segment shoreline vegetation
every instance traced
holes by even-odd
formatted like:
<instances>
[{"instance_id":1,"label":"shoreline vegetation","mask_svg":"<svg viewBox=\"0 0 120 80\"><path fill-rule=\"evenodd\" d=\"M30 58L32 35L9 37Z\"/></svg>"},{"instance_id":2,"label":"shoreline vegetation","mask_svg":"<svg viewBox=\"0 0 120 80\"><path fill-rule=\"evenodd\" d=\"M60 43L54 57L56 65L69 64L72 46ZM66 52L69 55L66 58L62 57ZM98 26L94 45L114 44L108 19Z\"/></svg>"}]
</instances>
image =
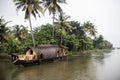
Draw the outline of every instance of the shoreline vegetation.
<instances>
[{"instance_id":1,"label":"shoreline vegetation","mask_svg":"<svg viewBox=\"0 0 120 80\"><path fill-rule=\"evenodd\" d=\"M84 57L97 56L99 57L100 56L111 52L113 50L109 49L105 49L99 50L101 49L95 49L97 50L92 50L78 51L69 51L68 53L68 57L83 57L84 55ZM1 53L0 56L0 60L4 60L7 61L5 60L9 61L11 58L11 56L9 54Z\"/></svg>"},{"instance_id":2,"label":"shoreline vegetation","mask_svg":"<svg viewBox=\"0 0 120 80\"><path fill-rule=\"evenodd\" d=\"M79 52L75 51L71 51L69 52L69 56L87 56L85 57L90 56L100 56L111 52L113 50L109 49L96 49L94 50L90 50L78 51Z\"/></svg>"},{"instance_id":3,"label":"shoreline vegetation","mask_svg":"<svg viewBox=\"0 0 120 80\"><path fill-rule=\"evenodd\" d=\"M7 54L3 53L1 53L0 56L0 62L10 62L11 60L11 56Z\"/></svg>"},{"instance_id":4,"label":"shoreline vegetation","mask_svg":"<svg viewBox=\"0 0 120 80\"><path fill-rule=\"evenodd\" d=\"M96 49L94 50L90 50L78 51L70 51L69 54L71 56L80 56L88 54L87 55L91 54L89 55L94 54L104 54L109 53L113 50L109 49Z\"/></svg>"},{"instance_id":5,"label":"shoreline vegetation","mask_svg":"<svg viewBox=\"0 0 120 80\"><path fill-rule=\"evenodd\" d=\"M70 32L67 28L61 28L61 27L57 22L56 25L54 32L55 33L53 37L52 32L52 26L54 25L48 24L42 25L34 28L34 32L36 44L36 47L40 45L59 45L59 46L63 45L67 47L69 51L82 51L98 49L112 49L113 47L112 43L108 42L110 41L105 40L103 36L102 35L96 36L97 31L96 30L95 26L89 21L85 22L82 24L77 21L67 21L67 24L69 24L71 30ZM1 23L0 29L1 33L0 34L0 40L1 38L0 45L0 52L3 53L24 53L25 49L28 47L33 47L32 38L31 40L31 35L28 28L26 26L22 25L17 25L9 27L5 25L9 22L6 22L1 16L0 21L0 25ZM63 29L63 31L61 30ZM64 36L63 34L64 32Z\"/></svg>"},{"instance_id":6,"label":"shoreline vegetation","mask_svg":"<svg viewBox=\"0 0 120 80\"><path fill-rule=\"evenodd\" d=\"M40 45L57 45L61 46L63 45L67 47L68 47L68 51L70 51L70 54L68 55L76 55L75 53L78 51L83 51L84 54L91 52L93 52L88 50L103 49L111 49L113 48L113 44L107 40L105 40L103 35L97 35L98 33L95 25L90 21L86 21L82 23L78 21L72 20L73 21L69 21L67 20L71 17L70 16L65 14L60 5L60 3L66 3L66 0L42 0L42 2L38 0L26 0L28 1L20 0L13 0L18 12L18 10L23 10L21 11L25 12L24 19L29 21L30 26L29 27L22 24L20 25L17 24L12 26L7 26L7 23L8 25L10 21L6 21L3 17L0 17L0 56L1 54L0 58L9 58L10 55L5 54L8 53L24 53L25 49L28 47L36 47ZM33 15L36 19L38 14L39 17L42 12L43 15L46 11L47 9L51 15L52 13L53 18L53 22L52 24L48 23L43 25L44 24L40 24L39 26L32 26L32 22L31 15ZM83 52L79 52L81 53Z\"/></svg>"}]
</instances>

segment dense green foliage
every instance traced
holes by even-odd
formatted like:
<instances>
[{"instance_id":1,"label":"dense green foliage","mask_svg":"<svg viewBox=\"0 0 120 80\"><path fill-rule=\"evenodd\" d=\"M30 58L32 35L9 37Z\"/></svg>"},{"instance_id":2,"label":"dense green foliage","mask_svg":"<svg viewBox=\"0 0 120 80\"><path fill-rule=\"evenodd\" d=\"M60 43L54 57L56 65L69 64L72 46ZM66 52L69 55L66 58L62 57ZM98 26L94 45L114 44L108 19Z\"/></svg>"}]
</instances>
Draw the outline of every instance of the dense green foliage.
<instances>
[{"instance_id":1,"label":"dense green foliage","mask_svg":"<svg viewBox=\"0 0 120 80\"><path fill-rule=\"evenodd\" d=\"M29 20L29 21L31 32L32 39L33 43L34 48L35 46L35 41L32 28L31 15L33 15L36 19L36 13L40 18L40 13L39 12L43 13L43 9L40 5L42 2L38 0L13 0L13 1L15 4L17 8L17 10L21 10L20 9L25 12L25 19Z\"/></svg>"},{"instance_id":2,"label":"dense green foliage","mask_svg":"<svg viewBox=\"0 0 120 80\"><path fill-rule=\"evenodd\" d=\"M63 31L62 33L62 28L63 26L56 24L55 29L55 34L53 38L52 31L52 25L50 24L40 25L42 26L35 27L33 31L35 36L35 40L37 45L35 46L42 44L52 44L57 45L63 45L68 47L70 51L79 51L84 50L101 49L110 49L112 48L112 44L108 41L103 39L105 38L101 35L97 36L96 33L97 32L95 26L89 21L85 22L82 24L81 24L77 21L68 21L64 23L68 23L71 29L72 30L65 29L65 34L63 37L62 35L62 44L61 43L61 34L63 35L64 33ZM27 26L21 25L17 25L9 27L7 27L8 22L6 21L1 17L0 20L0 52L13 53L23 53L25 51L26 47L32 46L33 44L31 39L31 35ZM56 23L58 23L57 21Z\"/></svg>"},{"instance_id":3,"label":"dense green foliage","mask_svg":"<svg viewBox=\"0 0 120 80\"><path fill-rule=\"evenodd\" d=\"M54 29L55 25L54 25L56 13L58 14L59 12L60 14L64 12L63 11L59 4L60 3L66 3L66 0L42 0L43 2L43 3L45 10L44 11L48 10L50 15L52 12L53 18L53 28L52 35L54 36L55 33L54 32L55 30Z\"/></svg>"},{"instance_id":4,"label":"dense green foliage","mask_svg":"<svg viewBox=\"0 0 120 80\"><path fill-rule=\"evenodd\" d=\"M63 12L61 7L60 7L59 3L66 3L66 0L13 0L13 1L15 4L17 8L17 10L21 10L20 9L25 12L25 19L29 20L29 21L31 32L30 31L32 38L34 48L36 45L33 32L31 19L31 15L33 15L36 19L36 13L40 18L40 13L39 13L40 11L43 15L44 13L48 8L49 14L51 14L52 12L53 16L53 24L54 22L54 20L56 12L61 13ZM54 35L54 25L53 26L53 37Z\"/></svg>"},{"instance_id":5,"label":"dense green foliage","mask_svg":"<svg viewBox=\"0 0 120 80\"><path fill-rule=\"evenodd\" d=\"M10 22L5 21L1 16L0 21L0 52L7 53L22 53L25 51L26 47L32 46L37 47L38 45L45 44L62 45L67 46L70 51L80 51L84 50L101 49L110 49L112 48L112 44L108 41L103 39L105 38L102 35L96 36L97 31L94 24L89 21L82 23L84 24L80 24L80 22L76 21L67 21L68 17L69 18L71 17L64 14L62 9L59 3L66 3L66 0L13 0L18 10L20 9L25 12L25 19L28 19L30 24L30 32L27 26L21 25L16 25L8 27L7 28L7 24ZM36 15L40 16L40 11L43 15L46 10L50 11L49 12L49 14L53 14L53 24L47 24L36 27L33 29L32 30L31 15L33 15L36 19ZM56 17L56 13L57 13L59 17L57 19ZM30 35L32 35L32 39L31 37Z\"/></svg>"}]
</instances>

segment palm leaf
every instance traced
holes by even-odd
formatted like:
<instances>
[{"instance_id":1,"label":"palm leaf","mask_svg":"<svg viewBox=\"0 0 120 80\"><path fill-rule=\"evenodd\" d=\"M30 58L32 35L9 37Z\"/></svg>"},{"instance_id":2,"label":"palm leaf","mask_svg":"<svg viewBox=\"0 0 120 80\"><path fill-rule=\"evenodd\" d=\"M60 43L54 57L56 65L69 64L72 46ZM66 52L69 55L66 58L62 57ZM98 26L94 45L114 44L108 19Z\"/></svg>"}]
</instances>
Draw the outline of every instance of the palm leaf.
<instances>
[{"instance_id":1,"label":"palm leaf","mask_svg":"<svg viewBox=\"0 0 120 80\"><path fill-rule=\"evenodd\" d=\"M61 13L62 13L62 9L57 3L56 6L56 11L57 11Z\"/></svg>"},{"instance_id":2,"label":"palm leaf","mask_svg":"<svg viewBox=\"0 0 120 80\"><path fill-rule=\"evenodd\" d=\"M65 28L69 30L68 31L72 32L72 30L70 24L66 22L66 23L63 24L67 27Z\"/></svg>"},{"instance_id":3,"label":"palm leaf","mask_svg":"<svg viewBox=\"0 0 120 80\"><path fill-rule=\"evenodd\" d=\"M66 31L65 28L62 27L61 31L62 35L66 35Z\"/></svg>"},{"instance_id":4,"label":"palm leaf","mask_svg":"<svg viewBox=\"0 0 120 80\"><path fill-rule=\"evenodd\" d=\"M43 13L43 8L41 6L37 5L36 6L37 10L39 10L43 15L44 11Z\"/></svg>"},{"instance_id":5,"label":"palm leaf","mask_svg":"<svg viewBox=\"0 0 120 80\"><path fill-rule=\"evenodd\" d=\"M32 15L36 18L36 15L34 11L32 11Z\"/></svg>"},{"instance_id":6,"label":"palm leaf","mask_svg":"<svg viewBox=\"0 0 120 80\"><path fill-rule=\"evenodd\" d=\"M26 7L27 9L26 5L25 5L22 10L23 11L25 11Z\"/></svg>"},{"instance_id":7,"label":"palm leaf","mask_svg":"<svg viewBox=\"0 0 120 80\"><path fill-rule=\"evenodd\" d=\"M52 8L54 7L54 3L52 1L50 4L51 9Z\"/></svg>"},{"instance_id":8,"label":"palm leaf","mask_svg":"<svg viewBox=\"0 0 120 80\"><path fill-rule=\"evenodd\" d=\"M28 19L30 15L27 7L25 14L25 19Z\"/></svg>"}]
</instances>

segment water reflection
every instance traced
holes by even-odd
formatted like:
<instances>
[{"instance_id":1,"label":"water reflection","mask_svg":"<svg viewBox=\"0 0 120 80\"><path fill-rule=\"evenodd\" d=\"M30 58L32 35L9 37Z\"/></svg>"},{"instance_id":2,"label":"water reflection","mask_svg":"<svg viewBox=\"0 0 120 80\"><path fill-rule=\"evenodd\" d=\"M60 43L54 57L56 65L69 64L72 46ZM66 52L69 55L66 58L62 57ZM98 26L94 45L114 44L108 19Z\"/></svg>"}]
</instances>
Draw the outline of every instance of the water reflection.
<instances>
[{"instance_id":1,"label":"water reflection","mask_svg":"<svg viewBox=\"0 0 120 80\"><path fill-rule=\"evenodd\" d=\"M95 75L95 66L94 66L91 58L87 58L87 59L84 57L75 57L67 61L57 62L53 63L43 64L39 66L25 67L17 69L14 73L11 78L13 79L11 80L22 80L20 79L25 80L81 80L79 79L84 80L96 80Z\"/></svg>"},{"instance_id":2,"label":"water reflection","mask_svg":"<svg viewBox=\"0 0 120 80\"><path fill-rule=\"evenodd\" d=\"M11 75L14 71L16 68L15 66L8 61L0 61L0 80L11 80Z\"/></svg>"},{"instance_id":3,"label":"water reflection","mask_svg":"<svg viewBox=\"0 0 120 80\"><path fill-rule=\"evenodd\" d=\"M104 55L104 58L97 58L96 56L82 57L72 57L67 59L69 60L64 61L60 61L52 63L45 63L38 66L22 67L17 67L12 64L9 62L0 62L0 67L1 65L0 72L2 72L0 75L0 80L120 80L119 73L120 75L120 68L119 70L120 62L119 64L120 56L119 51L114 51L107 55Z\"/></svg>"},{"instance_id":4,"label":"water reflection","mask_svg":"<svg viewBox=\"0 0 120 80\"><path fill-rule=\"evenodd\" d=\"M120 61L119 63L120 59L120 51L119 50L115 50L113 51L109 54L110 56L104 59L104 63L105 64L101 65L97 63L96 62L97 65L98 70L97 68L97 74L98 80L120 80L120 70L119 65L120 67Z\"/></svg>"}]
</instances>

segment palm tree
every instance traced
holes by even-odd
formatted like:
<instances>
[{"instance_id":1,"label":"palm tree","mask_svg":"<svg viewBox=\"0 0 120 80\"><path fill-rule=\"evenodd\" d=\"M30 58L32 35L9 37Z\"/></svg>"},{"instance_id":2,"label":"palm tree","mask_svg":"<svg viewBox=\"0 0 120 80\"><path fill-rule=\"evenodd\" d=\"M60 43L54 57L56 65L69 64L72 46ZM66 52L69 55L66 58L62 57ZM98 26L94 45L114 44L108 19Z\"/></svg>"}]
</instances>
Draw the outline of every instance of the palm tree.
<instances>
[{"instance_id":1,"label":"palm tree","mask_svg":"<svg viewBox=\"0 0 120 80\"><path fill-rule=\"evenodd\" d=\"M0 19L0 45L5 42L7 41L8 33L9 29L6 25L11 21L6 22L3 18L2 16Z\"/></svg>"},{"instance_id":2,"label":"palm tree","mask_svg":"<svg viewBox=\"0 0 120 80\"><path fill-rule=\"evenodd\" d=\"M89 21L88 21L86 22L82 25L83 29L84 32L85 30L85 34L86 33L92 37L92 36L95 37L97 32L95 26L93 25L94 24Z\"/></svg>"},{"instance_id":3,"label":"palm tree","mask_svg":"<svg viewBox=\"0 0 120 80\"><path fill-rule=\"evenodd\" d=\"M54 26L55 28L54 21L56 12L61 13L62 13L62 9L59 5L59 3L66 3L66 0L43 0L44 2L45 12L48 8L49 12L50 15L52 12L53 18L53 37L54 35Z\"/></svg>"},{"instance_id":4,"label":"palm tree","mask_svg":"<svg viewBox=\"0 0 120 80\"><path fill-rule=\"evenodd\" d=\"M40 18L40 13L39 12L43 13L43 9L40 5L42 2L39 0L13 0L16 6L17 6L17 10L22 9L23 12L24 10L25 14L25 19L29 20L30 27L31 31L32 39L34 47L35 47L35 42L33 33L32 28L31 17L31 13L36 19L36 13Z\"/></svg>"},{"instance_id":5,"label":"palm tree","mask_svg":"<svg viewBox=\"0 0 120 80\"><path fill-rule=\"evenodd\" d=\"M13 31L12 32L15 38L16 39L20 41L22 41L22 37L21 36L22 32L21 31L21 27L19 25L15 25L14 27L13 25Z\"/></svg>"},{"instance_id":6,"label":"palm tree","mask_svg":"<svg viewBox=\"0 0 120 80\"><path fill-rule=\"evenodd\" d=\"M6 20L2 18L4 17L0 17L0 53L3 53L1 52L5 53L5 51L8 51L6 49L10 35L9 34L10 30L7 26L7 24L11 21L6 21Z\"/></svg>"},{"instance_id":7,"label":"palm tree","mask_svg":"<svg viewBox=\"0 0 120 80\"><path fill-rule=\"evenodd\" d=\"M54 24L59 27L60 27L61 31L61 34L60 45L62 45L62 39L65 34L66 36L66 31L72 31L71 29L71 25L70 25L68 21L67 23L67 19L71 17L69 16L68 16L63 13L60 14L58 19L55 18L56 21L58 21Z\"/></svg>"},{"instance_id":8,"label":"palm tree","mask_svg":"<svg viewBox=\"0 0 120 80\"><path fill-rule=\"evenodd\" d=\"M13 26L13 32L12 30L13 35L15 38L16 39L23 43L25 42L28 35L28 32L27 27L26 27L22 25L17 25Z\"/></svg>"},{"instance_id":9,"label":"palm tree","mask_svg":"<svg viewBox=\"0 0 120 80\"><path fill-rule=\"evenodd\" d=\"M82 31L85 33L82 35L82 42L81 40L82 44L82 48L84 48L81 50L86 50L88 45L89 40L90 36L91 38L96 36L97 31L96 30L95 26L93 25L94 24L89 21L86 22L85 21L81 27L82 27Z\"/></svg>"}]
</instances>

